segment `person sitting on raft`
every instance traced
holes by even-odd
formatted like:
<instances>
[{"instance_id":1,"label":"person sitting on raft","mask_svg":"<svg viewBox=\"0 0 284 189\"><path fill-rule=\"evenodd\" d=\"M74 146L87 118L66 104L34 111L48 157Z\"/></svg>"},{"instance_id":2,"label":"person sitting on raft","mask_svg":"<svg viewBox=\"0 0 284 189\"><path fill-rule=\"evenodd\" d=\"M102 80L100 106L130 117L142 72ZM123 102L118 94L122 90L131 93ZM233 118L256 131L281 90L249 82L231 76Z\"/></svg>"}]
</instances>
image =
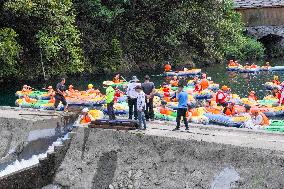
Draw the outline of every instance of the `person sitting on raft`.
<instances>
[{"instance_id":1,"label":"person sitting on raft","mask_svg":"<svg viewBox=\"0 0 284 189\"><path fill-rule=\"evenodd\" d=\"M202 75L201 83L200 81L201 90L204 90L208 88L209 86L209 81L207 80L207 76L204 72Z\"/></svg>"},{"instance_id":2,"label":"person sitting on raft","mask_svg":"<svg viewBox=\"0 0 284 189\"><path fill-rule=\"evenodd\" d=\"M257 68L257 65L254 63L249 67L253 68Z\"/></svg>"},{"instance_id":3,"label":"person sitting on raft","mask_svg":"<svg viewBox=\"0 0 284 189\"><path fill-rule=\"evenodd\" d=\"M256 95L255 91L250 91L248 98L248 100L253 101L257 101L258 100Z\"/></svg>"},{"instance_id":4,"label":"person sitting on raft","mask_svg":"<svg viewBox=\"0 0 284 189\"><path fill-rule=\"evenodd\" d=\"M47 90L48 88L47 96L51 97L50 98L49 103L55 103L55 97L54 99L55 94L55 91L54 91L52 86L48 86Z\"/></svg>"},{"instance_id":5,"label":"person sitting on raft","mask_svg":"<svg viewBox=\"0 0 284 189\"><path fill-rule=\"evenodd\" d=\"M122 82L124 80L120 80L120 75L118 72L113 79L113 83L117 84Z\"/></svg>"},{"instance_id":6,"label":"person sitting on raft","mask_svg":"<svg viewBox=\"0 0 284 189\"><path fill-rule=\"evenodd\" d=\"M276 85L280 85L279 76L275 75L273 80L272 83Z\"/></svg>"},{"instance_id":7,"label":"person sitting on raft","mask_svg":"<svg viewBox=\"0 0 284 189\"><path fill-rule=\"evenodd\" d=\"M281 89L278 94L278 100L279 106L282 106L284 103L284 81L280 84L281 88Z\"/></svg>"},{"instance_id":8,"label":"person sitting on raft","mask_svg":"<svg viewBox=\"0 0 284 189\"><path fill-rule=\"evenodd\" d=\"M253 113L252 111L253 118L252 120L255 127L258 127L269 126L270 124L269 120L265 114L259 111L254 111Z\"/></svg>"},{"instance_id":9,"label":"person sitting on raft","mask_svg":"<svg viewBox=\"0 0 284 189\"><path fill-rule=\"evenodd\" d=\"M167 64L165 64L164 68L165 72L170 72L171 70L172 69L170 63L169 65L169 61Z\"/></svg>"},{"instance_id":10,"label":"person sitting on raft","mask_svg":"<svg viewBox=\"0 0 284 189\"><path fill-rule=\"evenodd\" d=\"M236 105L232 102L227 103L227 106L224 108L223 113L228 116L234 116L236 113L234 105Z\"/></svg>"},{"instance_id":11,"label":"person sitting on raft","mask_svg":"<svg viewBox=\"0 0 284 189\"><path fill-rule=\"evenodd\" d=\"M199 80L193 82L194 84L194 92L198 92L198 93L202 91L202 87Z\"/></svg>"},{"instance_id":12,"label":"person sitting on raft","mask_svg":"<svg viewBox=\"0 0 284 189\"><path fill-rule=\"evenodd\" d=\"M224 85L225 86L222 86L221 90L218 91L216 95L216 102L217 104L222 106L225 107L227 106L226 100L227 96L226 92L230 89L228 87Z\"/></svg>"},{"instance_id":13,"label":"person sitting on raft","mask_svg":"<svg viewBox=\"0 0 284 189\"><path fill-rule=\"evenodd\" d=\"M99 95L100 93L100 91L99 90L95 90L93 87L93 84L88 84L88 90L85 92L88 94L92 94Z\"/></svg>"},{"instance_id":14,"label":"person sitting on raft","mask_svg":"<svg viewBox=\"0 0 284 189\"><path fill-rule=\"evenodd\" d=\"M82 113L79 117L76 123L78 124L82 124L85 125L90 123L92 123L90 122L95 120L91 114L89 114L89 110L88 108L84 108L82 111Z\"/></svg>"},{"instance_id":15,"label":"person sitting on raft","mask_svg":"<svg viewBox=\"0 0 284 189\"><path fill-rule=\"evenodd\" d=\"M179 83L178 77L177 76L173 76L172 80L170 81L170 85L174 87L177 87Z\"/></svg>"},{"instance_id":16,"label":"person sitting on raft","mask_svg":"<svg viewBox=\"0 0 284 189\"><path fill-rule=\"evenodd\" d=\"M236 66L240 66L239 65L236 60L235 62L232 60L230 60L228 66L232 67Z\"/></svg>"},{"instance_id":17,"label":"person sitting on raft","mask_svg":"<svg viewBox=\"0 0 284 189\"><path fill-rule=\"evenodd\" d=\"M265 66L262 67L268 68L267 69L271 67L270 62L266 62L265 65Z\"/></svg>"},{"instance_id":18,"label":"person sitting on raft","mask_svg":"<svg viewBox=\"0 0 284 189\"><path fill-rule=\"evenodd\" d=\"M22 93L24 94L28 94L28 93L32 92L32 90L30 86L26 85L24 85L22 89Z\"/></svg>"}]
</instances>

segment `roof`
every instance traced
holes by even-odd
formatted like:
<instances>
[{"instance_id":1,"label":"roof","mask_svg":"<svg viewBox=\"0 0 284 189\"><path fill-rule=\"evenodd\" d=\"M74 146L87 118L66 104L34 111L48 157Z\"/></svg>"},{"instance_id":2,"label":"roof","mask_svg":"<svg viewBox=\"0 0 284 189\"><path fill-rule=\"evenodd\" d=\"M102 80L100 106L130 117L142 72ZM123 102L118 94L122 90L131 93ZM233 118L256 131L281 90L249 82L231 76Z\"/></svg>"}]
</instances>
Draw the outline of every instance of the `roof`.
<instances>
[{"instance_id":1,"label":"roof","mask_svg":"<svg viewBox=\"0 0 284 189\"><path fill-rule=\"evenodd\" d=\"M284 7L284 0L234 0L235 8L238 9L257 8L264 7Z\"/></svg>"}]
</instances>

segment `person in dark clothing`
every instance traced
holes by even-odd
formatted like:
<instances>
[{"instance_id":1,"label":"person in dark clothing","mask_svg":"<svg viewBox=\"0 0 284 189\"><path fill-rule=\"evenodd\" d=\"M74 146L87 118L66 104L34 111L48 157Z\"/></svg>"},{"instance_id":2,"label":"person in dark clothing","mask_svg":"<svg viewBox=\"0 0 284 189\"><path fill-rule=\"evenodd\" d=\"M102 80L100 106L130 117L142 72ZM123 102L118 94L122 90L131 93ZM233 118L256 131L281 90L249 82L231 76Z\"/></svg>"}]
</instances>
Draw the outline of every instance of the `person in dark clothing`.
<instances>
[{"instance_id":1,"label":"person in dark clothing","mask_svg":"<svg viewBox=\"0 0 284 189\"><path fill-rule=\"evenodd\" d=\"M144 83L142 85L143 92L145 93L146 106L145 113L146 121L149 121L149 119L154 120L154 114L153 105L153 101L155 89L154 83L152 82L150 82L150 77L147 75L146 74Z\"/></svg>"},{"instance_id":2,"label":"person in dark clothing","mask_svg":"<svg viewBox=\"0 0 284 189\"><path fill-rule=\"evenodd\" d=\"M67 111L67 104L66 100L64 96L66 89L65 82L66 82L65 78L62 78L60 83L57 84L55 94L55 101L54 106L56 110L58 106L61 101L64 106L64 111Z\"/></svg>"}]
</instances>

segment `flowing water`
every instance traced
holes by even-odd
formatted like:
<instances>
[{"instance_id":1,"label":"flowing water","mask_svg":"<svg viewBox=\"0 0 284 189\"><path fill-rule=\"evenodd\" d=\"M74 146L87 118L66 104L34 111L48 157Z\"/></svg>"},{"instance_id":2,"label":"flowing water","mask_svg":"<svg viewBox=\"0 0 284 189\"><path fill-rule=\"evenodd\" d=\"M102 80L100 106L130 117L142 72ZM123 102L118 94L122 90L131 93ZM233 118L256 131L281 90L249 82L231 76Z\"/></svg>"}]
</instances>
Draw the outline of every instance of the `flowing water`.
<instances>
[{"instance_id":1,"label":"flowing water","mask_svg":"<svg viewBox=\"0 0 284 189\"><path fill-rule=\"evenodd\" d=\"M226 71L226 67L223 63L202 69L215 83L219 83L221 85L228 85L232 90L232 92L238 94L242 97L246 97L251 89L252 90L256 91L259 98L263 98L269 92L264 89L263 84L268 81L272 80L274 75L280 76L280 80L284 80L284 72L262 72L255 74L228 72ZM54 88L58 81L52 79L46 83L37 81L29 82L21 81L5 83L0 83L0 106L14 106L16 98L15 97L15 93L17 90L21 90L21 88L25 83L37 89L41 89L51 84ZM95 88L98 88L104 91L102 88L102 82L105 80L111 80L114 75L99 75L101 76L83 77L79 77L67 78L67 82L66 85L72 84L77 89L81 90L85 90L88 84L90 83L94 84ZM162 71L161 69L161 73L147 73L153 76L150 78L154 81L156 86L160 85L165 81L165 77L161 76ZM284 64L284 60L272 60L272 65L283 66ZM141 79L145 76L140 73L136 75ZM126 75L125 78L130 79L132 75ZM262 65L265 63L263 61L257 65Z\"/></svg>"}]
</instances>

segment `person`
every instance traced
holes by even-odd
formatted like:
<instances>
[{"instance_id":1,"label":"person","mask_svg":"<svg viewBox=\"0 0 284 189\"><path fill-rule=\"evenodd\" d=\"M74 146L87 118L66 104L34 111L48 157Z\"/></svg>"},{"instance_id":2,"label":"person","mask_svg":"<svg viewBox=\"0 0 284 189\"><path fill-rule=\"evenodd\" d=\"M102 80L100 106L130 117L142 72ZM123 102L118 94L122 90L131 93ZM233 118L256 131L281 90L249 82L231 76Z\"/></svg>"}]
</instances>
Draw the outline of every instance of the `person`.
<instances>
[{"instance_id":1,"label":"person","mask_svg":"<svg viewBox=\"0 0 284 189\"><path fill-rule=\"evenodd\" d=\"M121 83L120 76L119 72L118 75L117 73L113 79L113 81L115 84L120 83Z\"/></svg>"},{"instance_id":2,"label":"person","mask_svg":"<svg viewBox=\"0 0 284 189\"><path fill-rule=\"evenodd\" d=\"M95 89L93 88L93 84L88 84L88 89L86 91L87 94L91 94L95 92Z\"/></svg>"},{"instance_id":3,"label":"person","mask_svg":"<svg viewBox=\"0 0 284 189\"><path fill-rule=\"evenodd\" d=\"M70 94L74 94L75 93L74 86L73 85L69 85L68 90L68 91Z\"/></svg>"},{"instance_id":4,"label":"person","mask_svg":"<svg viewBox=\"0 0 284 189\"><path fill-rule=\"evenodd\" d=\"M64 106L64 111L67 111L67 107L68 107L65 97L64 97L66 89L65 82L66 82L65 78L62 78L60 82L57 84L55 94L55 101L54 106L56 110L58 106L61 101Z\"/></svg>"},{"instance_id":5,"label":"person","mask_svg":"<svg viewBox=\"0 0 284 189\"><path fill-rule=\"evenodd\" d=\"M276 98L280 99L280 96L281 94L278 87L274 87L272 91L272 95L275 99Z\"/></svg>"},{"instance_id":6,"label":"person","mask_svg":"<svg viewBox=\"0 0 284 189\"><path fill-rule=\"evenodd\" d=\"M171 70L171 66L168 62L167 64L165 64L164 68L165 72L170 72Z\"/></svg>"},{"instance_id":7,"label":"person","mask_svg":"<svg viewBox=\"0 0 284 189\"><path fill-rule=\"evenodd\" d=\"M178 77L177 76L173 76L172 80L170 81L170 85L174 87L177 87L179 83Z\"/></svg>"},{"instance_id":8,"label":"person","mask_svg":"<svg viewBox=\"0 0 284 189\"><path fill-rule=\"evenodd\" d=\"M134 115L134 119L137 120L137 93L135 89L136 86L141 85L137 82L139 82L138 78L135 76L133 76L131 81L129 83L127 87L127 91L126 92L127 98L129 109L129 119L132 119L133 113Z\"/></svg>"},{"instance_id":9,"label":"person","mask_svg":"<svg viewBox=\"0 0 284 189\"><path fill-rule=\"evenodd\" d=\"M173 131L179 130L180 129L180 125L181 117L183 117L184 122L186 129L184 130L188 130L188 123L186 115L187 113L187 107L188 97L188 93L186 93L183 89L183 85L179 85L178 87L178 91L176 95L177 100L178 100L177 117L176 119L177 125L175 129Z\"/></svg>"},{"instance_id":10,"label":"person","mask_svg":"<svg viewBox=\"0 0 284 189\"><path fill-rule=\"evenodd\" d=\"M48 86L47 91L48 89L47 96L51 97L50 98L49 103L55 103L55 97L54 99L55 93L55 91L54 91L52 86Z\"/></svg>"},{"instance_id":11,"label":"person","mask_svg":"<svg viewBox=\"0 0 284 189\"><path fill-rule=\"evenodd\" d=\"M227 97L226 92L227 92L229 88L225 85L223 86L222 86L221 90L218 91L216 95L216 102L217 104L222 106L225 107L226 107L227 103L226 105L226 99Z\"/></svg>"},{"instance_id":12,"label":"person","mask_svg":"<svg viewBox=\"0 0 284 189\"><path fill-rule=\"evenodd\" d=\"M264 67L268 69L269 68L271 67L270 62L266 62Z\"/></svg>"},{"instance_id":13,"label":"person","mask_svg":"<svg viewBox=\"0 0 284 189\"><path fill-rule=\"evenodd\" d=\"M236 113L234 106L234 103L230 102L230 104L229 102L225 108L224 107L223 113L228 116L234 116Z\"/></svg>"},{"instance_id":14,"label":"person","mask_svg":"<svg viewBox=\"0 0 284 189\"><path fill-rule=\"evenodd\" d=\"M209 86L209 81L207 80L207 76L204 72L202 75L202 79L200 83L201 89L202 90L204 90L208 88Z\"/></svg>"},{"instance_id":15,"label":"person","mask_svg":"<svg viewBox=\"0 0 284 189\"><path fill-rule=\"evenodd\" d=\"M248 100L253 101L257 101L258 100L256 95L255 91L252 91L249 93Z\"/></svg>"},{"instance_id":16,"label":"person","mask_svg":"<svg viewBox=\"0 0 284 189\"><path fill-rule=\"evenodd\" d=\"M77 123L78 124L88 124L95 120L91 114L89 114L89 110L88 108L84 108L82 111L82 113L79 117Z\"/></svg>"},{"instance_id":17,"label":"person","mask_svg":"<svg viewBox=\"0 0 284 189\"><path fill-rule=\"evenodd\" d=\"M265 114L259 111L255 111L253 112L252 113L252 114L254 117L253 121L254 125L259 127L264 126L268 126L270 124L269 120Z\"/></svg>"},{"instance_id":18,"label":"person","mask_svg":"<svg viewBox=\"0 0 284 189\"><path fill-rule=\"evenodd\" d=\"M144 91L146 99L146 104L145 113L146 121L149 121L150 118L152 122L154 119L154 117L153 102L155 90L155 86L153 82L150 82L150 78L149 75L146 75L144 79L145 79L144 83L142 85L143 93Z\"/></svg>"},{"instance_id":19,"label":"person","mask_svg":"<svg viewBox=\"0 0 284 189\"><path fill-rule=\"evenodd\" d=\"M284 103L284 80L280 85L281 88L279 93L278 96L278 100L279 106L282 106Z\"/></svg>"},{"instance_id":20,"label":"person","mask_svg":"<svg viewBox=\"0 0 284 189\"><path fill-rule=\"evenodd\" d=\"M23 85L22 90L23 95L24 94L28 94L32 91L30 86L26 85Z\"/></svg>"},{"instance_id":21,"label":"person","mask_svg":"<svg viewBox=\"0 0 284 189\"><path fill-rule=\"evenodd\" d=\"M115 91L113 87L112 86L113 82L104 81L103 84L104 88L106 88L106 97L107 109L109 117L109 120L115 120L114 105Z\"/></svg>"},{"instance_id":22,"label":"person","mask_svg":"<svg viewBox=\"0 0 284 189\"><path fill-rule=\"evenodd\" d=\"M273 80L272 83L276 85L280 85L279 77L276 75L275 75Z\"/></svg>"},{"instance_id":23,"label":"person","mask_svg":"<svg viewBox=\"0 0 284 189\"><path fill-rule=\"evenodd\" d=\"M143 88L139 85L138 84L135 88L135 89L137 93L137 103L138 117L139 125L139 129L144 130L146 130L147 126L146 127L146 122L145 113L144 112L146 108L146 104L145 102L146 96L142 89ZM143 127L142 125L143 123Z\"/></svg>"},{"instance_id":24,"label":"person","mask_svg":"<svg viewBox=\"0 0 284 189\"><path fill-rule=\"evenodd\" d=\"M200 85L200 81L198 80L194 80L193 84L194 82L194 92L201 92L202 90L202 86Z\"/></svg>"},{"instance_id":25,"label":"person","mask_svg":"<svg viewBox=\"0 0 284 189\"><path fill-rule=\"evenodd\" d=\"M232 67L230 66L236 66L234 61L232 60L230 60L228 64L228 66Z\"/></svg>"},{"instance_id":26,"label":"person","mask_svg":"<svg viewBox=\"0 0 284 189\"><path fill-rule=\"evenodd\" d=\"M165 81L162 85L162 90L165 98L166 97L170 97L170 93L171 89L170 88L166 82Z\"/></svg>"},{"instance_id":27,"label":"person","mask_svg":"<svg viewBox=\"0 0 284 189\"><path fill-rule=\"evenodd\" d=\"M249 67L253 68L257 68L257 65L254 63Z\"/></svg>"}]
</instances>

